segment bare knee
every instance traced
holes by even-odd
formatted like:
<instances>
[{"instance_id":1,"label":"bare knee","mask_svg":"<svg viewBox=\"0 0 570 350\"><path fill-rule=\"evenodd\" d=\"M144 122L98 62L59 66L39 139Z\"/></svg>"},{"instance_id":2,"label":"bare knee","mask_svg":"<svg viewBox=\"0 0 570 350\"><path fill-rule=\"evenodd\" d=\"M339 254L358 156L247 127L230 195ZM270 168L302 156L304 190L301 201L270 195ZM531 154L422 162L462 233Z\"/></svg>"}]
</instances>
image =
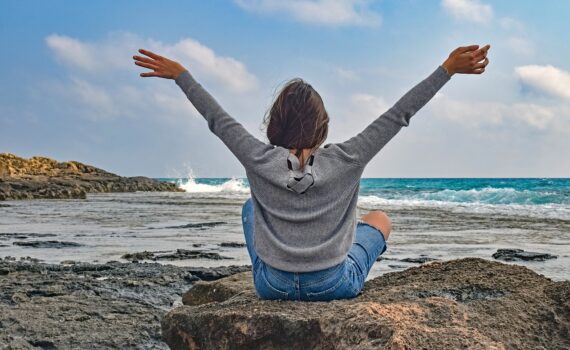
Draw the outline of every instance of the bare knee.
<instances>
[{"instance_id":1,"label":"bare knee","mask_svg":"<svg viewBox=\"0 0 570 350\"><path fill-rule=\"evenodd\" d=\"M387 240L390 234L391 230L391 220L384 212L379 210L374 210L376 211L371 211L365 215L362 216L361 220L376 228L381 231L384 236L385 240Z\"/></svg>"}]
</instances>

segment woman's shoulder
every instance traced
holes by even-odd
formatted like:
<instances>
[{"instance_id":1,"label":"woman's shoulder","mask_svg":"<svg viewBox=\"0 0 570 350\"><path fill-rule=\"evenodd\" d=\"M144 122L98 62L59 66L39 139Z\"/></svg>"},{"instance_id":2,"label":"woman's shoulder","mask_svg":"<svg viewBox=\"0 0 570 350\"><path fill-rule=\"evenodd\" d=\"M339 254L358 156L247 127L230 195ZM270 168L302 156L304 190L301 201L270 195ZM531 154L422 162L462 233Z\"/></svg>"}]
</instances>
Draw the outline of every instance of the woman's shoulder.
<instances>
[{"instance_id":1,"label":"woman's shoulder","mask_svg":"<svg viewBox=\"0 0 570 350\"><path fill-rule=\"evenodd\" d=\"M333 158L340 162L345 163L349 165L360 166L360 165L342 146L337 143L326 143L323 147L319 148L315 154L330 158Z\"/></svg>"}]
</instances>

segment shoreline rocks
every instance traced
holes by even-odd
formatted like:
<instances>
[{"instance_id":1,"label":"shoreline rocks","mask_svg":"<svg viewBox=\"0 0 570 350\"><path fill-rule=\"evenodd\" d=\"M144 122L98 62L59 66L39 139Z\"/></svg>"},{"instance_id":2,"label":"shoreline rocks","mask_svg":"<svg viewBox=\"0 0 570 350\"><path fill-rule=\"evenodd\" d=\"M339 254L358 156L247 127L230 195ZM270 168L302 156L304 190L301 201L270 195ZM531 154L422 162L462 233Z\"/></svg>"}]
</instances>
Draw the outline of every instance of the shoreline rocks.
<instances>
[{"instance_id":1,"label":"shoreline rocks","mask_svg":"<svg viewBox=\"0 0 570 350\"><path fill-rule=\"evenodd\" d=\"M57 249L73 247L82 247L85 245L74 242L62 241L50 240L52 241L22 241L12 242L13 245L26 247L33 248L52 248Z\"/></svg>"},{"instance_id":2,"label":"shoreline rocks","mask_svg":"<svg viewBox=\"0 0 570 350\"><path fill-rule=\"evenodd\" d=\"M234 258L223 256L216 252L212 252L197 250L178 249L173 252L166 252L162 251L158 252L151 252L147 251L125 254L120 258L131 261L149 260L156 261L164 260L171 261L175 260L198 259L210 259L215 260L230 259Z\"/></svg>"},{"instance_id":3,"label":"shoreline rocks","mask_svg":"<svg viewBox=\"0 0 570 350\"><path fill-rule=\"evenodd\" d=\"M44 157L33 157L29 159L21 158L9 153L0 153L0 201L7 200L38 199L85 199L87 193L119 192L154 191L183 192L176 184L163 182L145 177L123 177L86 164L74 161L60 162Z\"/></svg>"},{"instance_id":4,"label":"shoreline rocks","mask_svg":"<svg viewBox=\"0 0 570 350\"><path fill-rule=\"evenodd\" d=\"M495 259L503 261L543 261L553 259L557 259L558 256L547 253L530 252L519 249L499 249L491 256Z\"/></svg>"},{"instance_id":5,"label":"shoreline rocks","mask_svg":"<svg viewBox=\"0 0 570 350\"><path fill-rule=\"evenodd\" d=\"M169 309L181 303L181 295L197 281L200 273L221 278L231 274L250 270L251 266L233 266L218 268L187 268L155 263L129 263L111 262L104 264L69 262L65 264L49 264L0 258L0 349L33 349L37 347L45 349L75 349L82 348L113 349L117 348L156 349L168 349L161 336L160 320Z\"/></svg>"},{"instance_id":6,"label":"shoreline rocks","mask_svg":"<svg viewBox=\"0 0 570 350\"><path fill-rule=\"evenodd\" d=\"M555 282L525 267L475 258L467 258L441 262L432 262L399 272L389 273L368 281L362 293L354 299L328 302L269 301L258 299L253 288L251 271L209 283L199 282L185 294L183 300L185 304L168 312L161 322L163 337L171 349L248 349L252 348L275 349L456 349L464 348L481 349L564 349L570 347L570 281Z\"/></svg>"}]
</instances>

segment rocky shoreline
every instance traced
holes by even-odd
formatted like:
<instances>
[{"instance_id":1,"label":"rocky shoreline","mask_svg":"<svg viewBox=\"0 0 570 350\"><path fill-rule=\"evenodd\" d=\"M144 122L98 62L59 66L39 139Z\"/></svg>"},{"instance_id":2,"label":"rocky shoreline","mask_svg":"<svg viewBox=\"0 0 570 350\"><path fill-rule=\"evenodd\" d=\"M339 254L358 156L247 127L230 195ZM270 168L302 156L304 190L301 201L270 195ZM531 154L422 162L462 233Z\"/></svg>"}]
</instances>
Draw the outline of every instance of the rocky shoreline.
<instances>
[{"instance_id":1,"label":"rocky shoreline","mask_svg":"<svg viewBox=\"0 0 570 350\"><path fill-rule=\"evenodd\" d=\"M131 263L111 262L104 264L95 264L67 262L63 264L45 264L29 259L16 261L8 257L0 260L0 349L69 349L86 348L109 349L168 349L161 336L160 320L168 310L181 303L181 295L191 287L193 283L202 279L211 281L237 273L250 270L250 266L230 266L214 268L186 268L154 263Z\"/></svg>"},{"instance_id":2,"label":"rocky shoreline","mask_svg":"<svg viewBox=\"0 0 570 350\"><path fill-rule=\"evenodd\" d=\"M73 349L78 348L121 349L250 349L254 348L277 349L368 349L463 348L486 349L565 349L570 347L570 281L555 282L525 267L475 258L430 262L398 272L389 273L367 281L364 291L355 299L313 303L258 300L252 285L251 266L227 266L214 268L180 267L155 263L125 263L114 261L103 264L79 263L68 261L58 264L45 264L33 259L16 259L8 257L0 260L0 349Z\"/></svg>"},{"instance_id":3,"label":"rocky shoreline","mask_svg":"<svg viewBox=\"0 0 570 350\"><path fill-rule=\"evenodd\" d=\"M74 161L62 162L43 157L33 157L28 160L9 153L0 153L0 200L45 199L84 199L87 193L122 192L149 191L183 192L174 183L166 183L145 177L123 177L86 164Z\"/></svg>"}]
</instances>

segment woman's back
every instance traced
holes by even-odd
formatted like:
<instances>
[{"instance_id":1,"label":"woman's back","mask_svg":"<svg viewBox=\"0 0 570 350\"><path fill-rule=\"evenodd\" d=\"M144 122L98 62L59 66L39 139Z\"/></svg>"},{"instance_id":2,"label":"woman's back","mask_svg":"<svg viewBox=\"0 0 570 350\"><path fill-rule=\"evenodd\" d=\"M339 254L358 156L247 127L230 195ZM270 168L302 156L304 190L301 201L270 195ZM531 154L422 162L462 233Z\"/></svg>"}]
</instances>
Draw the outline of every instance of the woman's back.
<instances>
[{"instance_id":1,"label":"woman's back","mask_svg":"<svg viewBox=\"0 0 570 350\"><path fill-rule=\"evenodd\" d=\"M360 179L364 166L343 158L335 144L328 144L313 153L312 166L309 162L301 172L297 158L287 149L279 146L267 151L267 158L272 166L246 169L250 186L255 215L255 247L261 259L270 265L280 270L302 272L319 270L340 263L344 258L353 240L356 223L356 208ZM288 159L292 164L292 170L288 166Z\"/></svg>"},{"instance_id":2,"label":"woman's back","mask_svg":"<svg viewBox=\"0 0 570 350\"><path fill-rule=\"evenodd\" d=\"M354 238L356 222L356 209L360 177L367 164L401 128L408 125L411 117L432 98L439 89L450 79L450 74L440 65L432 74L409 91L391 108L376 119L357 135L342 143L330 143L315 151L312 161L302 171L298 159L287 148L267 144L254 137L243 126L224 111L210 94L185 70L175 80L206 120L211 131L219 137L244 166L250 184L251 194L255 214L254 237L255 249L262 260L269 265L284 271L305 272L320 270L337 264L344 260Z\"/></svg>"}]
</instances>

